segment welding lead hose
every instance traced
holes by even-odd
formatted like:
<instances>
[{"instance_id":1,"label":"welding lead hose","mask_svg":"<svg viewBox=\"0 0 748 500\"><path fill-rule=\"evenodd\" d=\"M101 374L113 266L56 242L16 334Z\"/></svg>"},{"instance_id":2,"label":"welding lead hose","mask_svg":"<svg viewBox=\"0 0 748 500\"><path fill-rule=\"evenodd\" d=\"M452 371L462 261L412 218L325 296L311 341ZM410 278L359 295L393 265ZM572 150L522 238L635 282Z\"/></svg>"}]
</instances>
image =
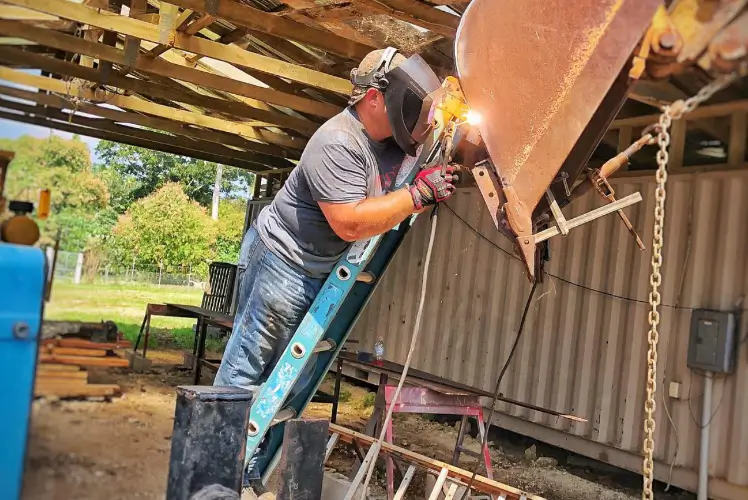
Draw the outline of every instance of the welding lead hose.
<instances>
[{"instance_id":1,"label":"welding lead hose","mask_svg":"<svg viewBox=\"0 0 748 500\"><path fill-rule=\"evenodd\" d=\"M438 204L434 209L431 215L431 225L430 234L425 261L422 280L421 291L415 324L413 329L411 342L409 350L400 379L392 400L393 402L389 407L384 421L382 426L382 430L378 439L372 446L366 458L371 460L368 465L367 475L362 490L360 500L365 500L367 488L374 470L377 459L389 425L392 418L395 402L397 402L409 369L416 346L419 334L426 294L428 277L437 224L438 217L437 213L438 209ZM355 491L356 483L351 485L351 489ZM365 463L362 463L361 467L366 467Z\"/></svg>"}]
</instances>

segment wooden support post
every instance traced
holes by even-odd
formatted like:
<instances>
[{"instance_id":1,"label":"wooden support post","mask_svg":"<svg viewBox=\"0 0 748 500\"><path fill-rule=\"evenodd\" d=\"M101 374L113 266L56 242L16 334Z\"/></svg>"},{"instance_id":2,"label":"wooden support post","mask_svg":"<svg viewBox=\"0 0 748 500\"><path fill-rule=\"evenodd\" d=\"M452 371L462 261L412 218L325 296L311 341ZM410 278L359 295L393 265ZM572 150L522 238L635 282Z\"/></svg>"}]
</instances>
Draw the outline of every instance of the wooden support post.
<instances>
[{"instance_id":1,"label":"wooden support post","mask_svg":"<svg viewBox=\"0 0 748 500\"><path fill-rule=\"evenodd\" d=\"M746 155L746 143L748 139L747 123L745 111L736 111L731 115L730 134L730 138L728 154L728 164L732 167L736 167L744 164Z\"/></svg>"},{"instance_id":2,"label":"wooden support post","mask_svg":"<svg viewBox=\"0 0 748 500\"><path fill-rule=\"evenodd\" d=\"M304 498L313 499L321 497L329 422L325 419L307 420L296 419L288 421L285 425L280 466L281 484L276 500L292 500Z\"/></svg>"},{"instance_id":3,"label":"wooden support post","mask_svg":"<svg viewBox=\"0 0 748 500\"><path fill-rule=\"evenodd\" d=\"M674 172L683 168L686 142L686 134L687 122L685 118L677 120L673 120L670 131L671 139L669 152L668 171Z\"/></svg>"}]
</instances>

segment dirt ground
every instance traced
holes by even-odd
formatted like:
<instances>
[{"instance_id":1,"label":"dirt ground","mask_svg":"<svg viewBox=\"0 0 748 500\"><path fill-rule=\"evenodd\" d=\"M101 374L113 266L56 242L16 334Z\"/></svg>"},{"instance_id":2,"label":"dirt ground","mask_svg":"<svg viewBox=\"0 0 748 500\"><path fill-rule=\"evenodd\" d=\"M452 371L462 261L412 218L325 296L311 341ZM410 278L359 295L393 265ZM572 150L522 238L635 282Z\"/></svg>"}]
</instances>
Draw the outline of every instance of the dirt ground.
<instances>
[{"instance_id":1,"label":"dirt ground","mask_svg":"<svg viewBox=\"0 0 748 500\"><path fill-rule=\"evenodd\" d=\"M149 351L149 358L154 360L154 369L148 374L135 374L123 369L91 370L91 382L121 384L123 395L110 401L68 401L38 400L34 402L28 458L24 483L23 500L69 500L163 499L165 492L175 398L174 386L191 383L189 372L174 367L182 362L179 351ZM615 473L592 472L583 462L562 461L561 465L537 452L537 460L528 460L524 446L501 442L491 448L495 479L553 500L579 500L586 499L619 500L639 498L635 486L620 480ZM450 461L458 431L455 426L412 415L395 415L395 444L437 459ZM367 389L345 383L338 415L338 424L362 431L372 410L373 396ZM348 475L356 455L351 448L340 444L327 463L327 468ZM407 498L424 499L425 472L421 472L411 486ZM304 416L329 417L331 405L311 404ZM375 477L373 494L382 495L384 478L382 472ZM476 459L464 454L459 465L470 470L476 463ZM682 492L657 496L669 499L692 498ZM480 443L466 436L466 446L477 452ZM322 387L327 392L332 392L331 387Z\"/></svg>"}]
</instances>

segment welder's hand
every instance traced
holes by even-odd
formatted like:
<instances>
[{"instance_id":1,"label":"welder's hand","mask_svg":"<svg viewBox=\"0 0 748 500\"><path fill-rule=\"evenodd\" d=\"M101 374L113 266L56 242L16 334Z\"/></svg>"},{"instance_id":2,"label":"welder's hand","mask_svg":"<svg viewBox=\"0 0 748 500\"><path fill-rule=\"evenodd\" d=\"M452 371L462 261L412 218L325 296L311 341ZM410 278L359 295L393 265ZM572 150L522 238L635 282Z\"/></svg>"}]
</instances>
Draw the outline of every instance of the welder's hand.
<instances>
[{"instance_id":1,"label":"welder's hand","mask_svg":"<svg viewBox=\"0 0 748 500\"><path fill-rule=\"evenodd\" d=\"M420 171L414 180L412 185L409 190L413 199L414 207L419 210L426 206L433 205L448 199L455 192L455 184L459 181L459 177L456 173L459 169L454 166L447 166L443 176L441 172L442 166L437 166Z\"/></svg>"}]
</instances>

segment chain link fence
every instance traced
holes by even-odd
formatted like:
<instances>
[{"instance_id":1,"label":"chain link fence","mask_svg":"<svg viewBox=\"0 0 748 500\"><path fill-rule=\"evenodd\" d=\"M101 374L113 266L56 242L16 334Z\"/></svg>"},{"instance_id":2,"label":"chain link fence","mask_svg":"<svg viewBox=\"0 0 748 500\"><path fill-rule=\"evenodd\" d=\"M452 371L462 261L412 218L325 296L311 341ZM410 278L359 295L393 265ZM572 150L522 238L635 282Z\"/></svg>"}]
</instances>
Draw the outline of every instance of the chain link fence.
<instances>
[{"instance_id":1,"label":"chain link fence","mask_svg":"<svg viewBox=\"0 0 748 500\"><path fill-rule=\"evenodd\" d=\"M122 284L135 283L190 287L198 288L204 291L207 280L207 274L192 272L189 268L186 273L165 272L156 267L133 266L129 267L115 266L87 261L85 253L58 251L54 271L54 282L111 284ZM54 251L49 247L46 251L48 262L53 263Z\"/></svg>"}]
</instances>

